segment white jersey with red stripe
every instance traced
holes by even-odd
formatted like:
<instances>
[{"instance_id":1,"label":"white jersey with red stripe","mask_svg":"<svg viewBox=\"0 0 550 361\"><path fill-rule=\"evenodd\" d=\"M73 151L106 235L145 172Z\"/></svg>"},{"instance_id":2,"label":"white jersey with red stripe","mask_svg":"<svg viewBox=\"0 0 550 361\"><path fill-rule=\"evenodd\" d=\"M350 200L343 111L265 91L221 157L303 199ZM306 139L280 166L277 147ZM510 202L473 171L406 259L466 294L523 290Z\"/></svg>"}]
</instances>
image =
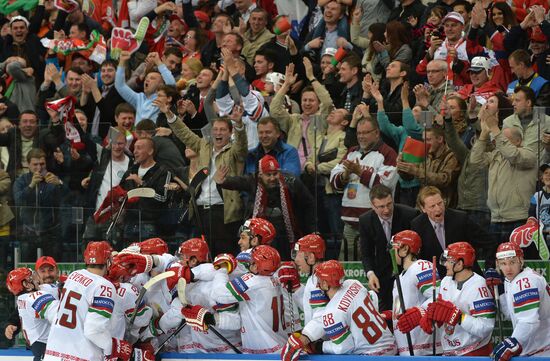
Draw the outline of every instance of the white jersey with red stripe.
<instances>
[{"instance_id":1,"label":"white jersey with red stripe","mask_svg":"<svg viewBox=\"0 0 550 361\"><path fill-rule=\"evenodd\" d=\"M511 281L505 280L505 292L501 297L502 309L504 314L512 321L513 329L512 337L515 337L522 346L522 351L521 355L528 356L534 355L539 356L550 356L550 288L544 278L530 268L526 268Z\"/></svg>"},{"instance_id":2,"label":"white jersey with red stripe","mask_svg":"<svg viewBox=\"0 0 550 361\"><path fill-rule=\"evenodd\" d=\"M421 260L416 260L403 272L399 275L403 296L403 300L406 308L417 306L426 309L428 305L433 299L433 285L432 287L433 266L432 262ZM397 318L402 312L396 282L394 282L393 295L393 318L394 334L400 355L409 355L409 351L406 334L397 329ZM425 333L420 327L416 327L410 333L415 355L432 355L433 336ZM440 355L441 351L440 332L436 329L436 353ZM436 270L436 287L439 285L440 281Z\"/></svg>"},{"instance_id":3,"label":"white jersey with red stripe","mask_svg":"<svg viewBox=\"0 0 550 361\"><path fill-rule=\"evenodd\" d=\"M329 354L360 354L377 356L384 355L395 355L397 351L395 340L386 322L376 309L366 288L356 280L346 280L330 300L323 311L322 318L325 334L330 340L323 342L323 352Z\"/></svg>"},{"instance_id":4,"label":"white jersey with red stripe","mask_svg":"<svg viewBox=\"0 0 550 361\"><path fill-rule=\"evenodd\" d=\"M46 361L96 361L103 360L105 355L109 355L112 349L111 328L110 321L114 307L115 287L105 278L83 269L71 273L65 282L55 320L51 327L44 359Z\"/></svg>"},{"instance_id":5,"label":"white jersey with red stripe","mask_svg":"<svg viewBox=\"0 0 550 361\"><path fill-rule=\"evenodd\" d=\"M440 294L443 299L451 302L462 311L462 318L461 322L453 327L446 324L442 325L441 341L444 355L456 356L470 353L485 346L490 342L495 322L495 304L494 299L487 286L484 278L474 272L471 277L465 281L459 283L455 281L449 276L444 277L440 286Z\"/></svg>"},{"instance_id":6,"label":"white jersey with red stripe","mask_svg":"<svg viewBox=\"0 0 550 361\"><path fill-rule=\"evenodd\" d=\"M302 330L302 334L308 337L312 342L320 339L325 335L324 332L322 320L322 315L325 308L329 301L329 299L324 292L317 287L317 277L313 273L307 280L305 285L301 287L300 291L302 296L300 304L304 314L304 327Z\"/></svg>"},{"instance_id":7,"label":"white jersey with red stripe","mask_svg":"<svg viewBox=\"0 0 550 361\"><path fill-rule=\"evenodd\" d=\"M177 296L172 302L169 310L163 314L158 323L158 326L165 335L171 335L179 326L183 322L185 322L184 318L181 312L182 304ZM164 350L172 348L177 352L182 353L194 353L193 341L191 335L191 331L189 326L184 326L175 338L175 340L171 342L168 348ZM189 289L194 285L189 283L186 289Z\"/></svg>"},{"instance_id":8,"label":"white jersey with red stripe","mask_svg":"<svg viewBox=\"0 0 550 361\"><path fill-rule=\"evenodd\" d=\"M249 273L229 281L226 269L222 268L216 271L212 287L211 297L217 304L229 304L238 302L242 325L241 329L242 349L244 353L262 354L279 353L287 340L288 334L284 320L284 307L282 291L278 281L269 276L256 275Z\"/></svg>"},{"instance_id":9,"label":"white jersey with red stripe","mask_svg":"<svg viewBox=\"0 0 550 361\"><path fill-rule=\"evenodd\" d=\"M237 347L241 347L241 334L240 336L241 322L240 315L238 311L238 302L223 304L215 302L211 295L214 285L213 276L211 280L200 280L193 282L186 292L188 302L192 305L200 305L206 308L214 315L217 311L216 320L216 329L234 345ZM211 331L202 331L196 327L191 327L190 332L193 344L194 351L201 353L235 353L230 347ZM197 278L205 278L201 275L215 275L216 271L211 263L205 263L197 266L192 269L193 274L197 274Z\"/></svg>"},{"instance_id":10,"label":"white jersey with red stripe","mask_svg":"<svg viewBox=\"0 0 550 361\"><path fill-rule=\"evenodd\" d=\"M56 311L58 306L58 290L55 286L46 289L42 288L41 290L20 295L17 298L17 306L18 312L21 322L21 326L23 334L28 344L31 345L36 342L47 343L50 328L50 324L55 320Z\"/></svg>"},{"instance_id":11,"label":"white jersey with red stripe","mask_svg":"<svg viewBox=\"0 0 550 361\"><path fill-rule=\"evenodd\" d=\"M116 290L115 304L112 316L111 317L111 329L112 337L120 339L123 339L126 333L126 329L129 325L129 321L135 309L137 300L139 293L138 288L129 283L120 283L119 287ZM136 316L132 327L129 331L133 341L137 341L139 334L139 330L143 327L147 326L152 316L152 311L142 300L138 306Z\"/></svg>"}]
</instances>

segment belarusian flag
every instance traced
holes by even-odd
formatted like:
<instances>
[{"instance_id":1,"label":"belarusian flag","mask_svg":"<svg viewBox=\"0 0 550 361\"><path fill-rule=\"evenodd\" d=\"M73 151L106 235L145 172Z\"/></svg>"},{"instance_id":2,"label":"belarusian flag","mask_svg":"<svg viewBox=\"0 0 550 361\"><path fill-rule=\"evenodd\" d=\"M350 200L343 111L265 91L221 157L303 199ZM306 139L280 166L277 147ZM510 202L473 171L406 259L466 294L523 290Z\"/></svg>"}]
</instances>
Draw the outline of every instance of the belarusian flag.
<instances>
[{"instance_id":1,"label":"belarusian flag","mask_svg":"<svg viewBox=\"0 0 550 361\"><path fill-rule=\"evenodd\" d=\"M408 136L403 147L402 151L402 155L403 161L411 163L420 163L424 161L426 154L426 146L424 142L414 139Z\"/></svg>"}]
</instances>

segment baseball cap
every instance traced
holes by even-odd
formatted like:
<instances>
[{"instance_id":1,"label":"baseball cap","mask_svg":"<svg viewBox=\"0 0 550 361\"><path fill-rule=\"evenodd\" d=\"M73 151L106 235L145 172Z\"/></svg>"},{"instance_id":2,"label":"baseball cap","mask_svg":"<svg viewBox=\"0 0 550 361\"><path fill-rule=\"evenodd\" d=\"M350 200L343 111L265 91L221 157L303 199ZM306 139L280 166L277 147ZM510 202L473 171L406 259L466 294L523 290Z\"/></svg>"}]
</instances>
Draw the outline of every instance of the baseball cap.
<instances>
[{"instance_id":1,"label":"baseball cap","mask_svg":"<svg viewBox=\"0 0 550 361\"><path fill-rule=\"evenodd\" d=\"M284 83L285 79L285 75L277 72L271 72L266 75L266 82L269 82L274 84L275 85L281 85Z\"/></svg>"},{"instance_id":2,"label":"baseball cap","mask_svg":"<svg viewBox=\"0 0 550 361\"><path fill-rule=\"evenodd\" d=\"M337 50L338 49L329 47L327 48L326 48L322 55L323 56L327 55L331 56L331 57L335 55L337 51Z\"/></svg>"},{"instance_id":3,"label":"baseball cap","mask_svg":"<svg viewBox=\"0 0 550 361\"><path fill-rule=\"evenodd\" d=\"M544 163L546 164L542 164L539 168L539 169L541 172L545 172L545 170L550 168L550 163Z\"/></svg>"},{"instance_id":4,"label":"baseball cap","mask_svg":"<svg viewBox=\"0 0 550 361\"><path fill-rule=\"evenodd\" d=\"M448 20L450 20L461 23L463 26L465 23L463 16L460 13L456 12L452 11L454 12L450 12L443 18L442 23L444 23Z\"/></svg>"},{"instance_id":5,"label":"baseball cap","mask_svg":"<svg viewBox=\"0 0 550 361\"><path fill-rule=\"evenodd\" d=\"M53 257L47 256L41 256L36 262L35 266L35 270L37 270L44 265L50 265L54 267L57 267L57 264Z\"/></svg>"},{"instance_id":6,"label":"baseball cap","mask_svg":"<svg viewBox=\"0 0 550 361\"><path fill-rule=\"evenodd\" d=\"M10 19L9 24L11 27L11 24L17 21L23 21L26 25L28 27L30 23L29 22L24 16L18 15L19 16L15 16Z\"/></svg>"},{"instance_id":7,"label":"baseball cap","mask_svg":"<svg viewBox=\"0 0 550 361\"><path fill-rule=\"evenodd\" d=\"M491 68L490 60L485 57L481 56L478 56L473 58L470 64L470 68L467 70L470 72L476 72L476 73L481 71L484 70L488 73Z\"/></svg>"}]
</instances>

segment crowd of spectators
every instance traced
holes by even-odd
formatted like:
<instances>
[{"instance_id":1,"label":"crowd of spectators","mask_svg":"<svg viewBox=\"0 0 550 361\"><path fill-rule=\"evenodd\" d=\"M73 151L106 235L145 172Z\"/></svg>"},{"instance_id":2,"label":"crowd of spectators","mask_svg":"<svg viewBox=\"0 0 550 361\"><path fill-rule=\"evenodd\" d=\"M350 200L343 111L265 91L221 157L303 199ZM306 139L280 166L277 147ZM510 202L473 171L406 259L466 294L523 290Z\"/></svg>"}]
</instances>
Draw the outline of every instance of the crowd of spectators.
<instances>
[{"instance_id":1,"label":"crowd of spectators","mask_svg":"<svg viewBox=\"0 0 550 361\"><path fill-rule=\"evenodd\" d=\"M167 0L89 1L39 0L35 8L12 9L0 17L0 263L10 269L14 245L20 248L23 261L34 261L38 246L59 261L76 261L85 242L107 237L118 248L149 237L162 237L174 246L193 235L204 234L214 254L235 251L240 226L250 217L263 217L273 222L278 235L273 244L287 260L293 243L303 235L318 230L327 241L333 258L363 261L368 272L375 262L364 257L366 237L383 236L386 243L395 232L412 227L434 242L434 254L461 230L477 248L490 248L504 240L532 214L542 220L550 231L550 173L546 158L550 145L550 32L547 0L476 1L454 0L226 0L221 1ZM119 222L109 229L126 191L145 187L155 189L154 197L130 199ZM408 217L398 228L391 228L393 206ZM411 157L410 145L421 144L420 155ZM369 273L369 280L376 289L376 275Z\"/></svg>"}]
</instances>

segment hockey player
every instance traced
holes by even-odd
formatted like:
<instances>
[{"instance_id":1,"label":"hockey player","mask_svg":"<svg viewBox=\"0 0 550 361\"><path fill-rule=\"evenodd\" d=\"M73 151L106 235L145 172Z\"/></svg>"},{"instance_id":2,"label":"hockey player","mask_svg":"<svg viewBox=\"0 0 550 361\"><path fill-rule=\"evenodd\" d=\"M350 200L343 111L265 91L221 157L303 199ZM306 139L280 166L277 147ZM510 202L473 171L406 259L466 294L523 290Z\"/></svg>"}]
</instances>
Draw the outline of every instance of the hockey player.
<instances>
[{"instance_id":1,"label":"hockey player","mask_svg":"<svg viewBox=\"0 0 550 361\"><path fill-rule=\"evenodd\" d=\"M324 258L325 252L325 243L321 236L314 234L310 234L301 238L296 242L292 253L292 257L300 272L309 276L304 286L300 287L296 293L294 298L299 306L304 312L304 327L301 334L291 334L288 339L287 343L280 354L283 361L297 360L303 347L314 341L321 339L324 335L322 319L322 312L329 300L325 293L317 287L317 278L314 273L317 265L321 263ZM284 280L286 275L279 275L279 280ZM281 267L279 274L283 269Z\"/></svg>"},{"instance_id":2,"label":"hockey player","mask_svg":"<svg viewBox=\"0 0 550 361\"><path fill-rule=\"evenodd\" d=\"M500 244L496 252L497 266L505 277L504 288L504 294L501 298L501 309L504 315L512 321L513 333L494 348L493 355L495 361L507 361L513 356L550 356L550 340L549 336L550 330L550 289L545 279L530 268L524 266L523 252L518 245L510 242Z\"/></svg>"},{"instance_id":3,"label":"hockey player","mask_svg":"<svg viewBox=\"0 0 550 361\"><path fill-rule=\"evenodd\" d=\"M34 361L39 361L43 358L50 329L50 324L55 316L58 302L58 292L56 287L47 289L53 291L49 293L40 289L39 282L40 282L39 275L28 268L17 268L8 273L6 282L8 290L17 298L17 306L22 328L26 341L30 346L34 357Z\"/></svg>"},{"instance_id":4,"label":"hockey player","mask_svg":"<svg viewBox=\"0 0 550 361\"><path fill-rule=\"evenodd\" d=\"M194 282L188 285L185 292L187 300L190 304L203 306L212 314L216 314L216 324L220 332L234 345L240 345L240 317L236 309L239 303L221 305L215 303L210 295L213 288L213 278L216 267L219 268L222 263L230 274L236 267L236 260L232 255L222 254L215 259L214 264L208 263L209 257L209 249L207 244L203 239L195 238L182 243L179 253L183 261L191 267ZM178 350L185 352L217 352L224 353L233 351L223 341L204 326L202 321L194 322L196 309L182 304L179 298L175 298L172 302L170 311L163 315L159 324L161 328L166 329L175 328L185 319L188 323L192 323L193 327L186 327L180 333L184 333L182 337L178 337Z\"/></svg>"},{"instance_id":5,"label":"hockey player","mask_svg":"<svg viewBox=\"0 0 550 361\"><path fill-rule=\"evenodd\" d=\"M325 333L329 340L322 343L322 352L329 354L342 354L387 355L395 355L397 350L394 338L385 320L376 309L366 288L356 280L344 280L345 275L343 267L338 261L330 260L318 265L315 271L318 281L318 286L327 296L330 300L323 311L322 318Z\"/></svg>"},{"instance_id":6,"label":"hockey player","mask_svg":"<svg viewBox=\"0 0 550 361\"><path fill-rule=\"evenodd\" d=\"M84 261L86 265L86 269L74 271L69 276L64 285L55 321L52 325L45 353L44 361L62 361L68 359L98 361L103 359L128 361L132 354L132 346L126 341L119 339L112 338L110 331L110 320L114 306L115 287L104 277L111 262L111 247L106 241L90 242L84 252Z\"/></svg>"},{"instance_id":7,"label":"hockey player","mask_svg":"<svg viewBox=\"0 0 550 361\"><path fill-rule=\"evenodd\" d=\"M270 245L275 237L276 233L274 226L267 220L260 218L253 218L246 220L239 230L239 237L238 245L241 251L237 256L238 265L236 270L233 272L233 276L239 276L249 272L250 254L253 248L259 245Z\"/></svg>"},{"instance_id":8,"label":"hockey player","mask_svg":"<svg viewBox=\"0 0 550 361\"><path fill-rule=\"evenodd\" d=\"M280 265L280 256L276 249L266 245L260 245L252 249L251 257L250 272L229 281L227 263L217 263L220 268L215 272L211 296L217 304L227 304L238 302L242 324L241 328L242 352L260 354L279 353L286 340L287 335L286 326L284 322L284 307L280 284L272 276Z\"/></svg>"},{"instance_id":9,"label":"hockey player","mask_svg":"<svg viewBox=\"0 0 550 361\"><path fill-rule=\"evenodd\" d=\"M423 243L420 237L415 231L405 230L395 234L392 238L392 246L395 250L397 264L403 268L403 272L399 276L403 297L404 304L410 307L403 313L401 312L399 296L396 282L394 282L393 293L393 316L394 334L400 355L409 355L406 333L410 332L415 355L432 355L433 338L418 327L428 305L432 301L433 293L433 266L432 262L416 259ZM436 344L436 349L441 349L441 344L438 337ZM437 284L439 284L439 277L436 273Z\"/></svg>"},{"instance_id":10,"label":"hockey player","mask_svg":"<svg viewBox=\"0 0 550 361\"><path fill-rule=\"evenodd\" d=\"M447 274L441 282L438 299L434 302L429 304L424 319L420 321L426 331L432 331L429 326L434 320L445 328L441 338L443 354L447 356L488 356L492 351L491 336L495 322L495 305L493 297L487 286L484 278L472 271L475 260L475 250L468 242L458 242L449 245L442 255L440 261L446 268Z\"/></svg>"}]
</instances>

